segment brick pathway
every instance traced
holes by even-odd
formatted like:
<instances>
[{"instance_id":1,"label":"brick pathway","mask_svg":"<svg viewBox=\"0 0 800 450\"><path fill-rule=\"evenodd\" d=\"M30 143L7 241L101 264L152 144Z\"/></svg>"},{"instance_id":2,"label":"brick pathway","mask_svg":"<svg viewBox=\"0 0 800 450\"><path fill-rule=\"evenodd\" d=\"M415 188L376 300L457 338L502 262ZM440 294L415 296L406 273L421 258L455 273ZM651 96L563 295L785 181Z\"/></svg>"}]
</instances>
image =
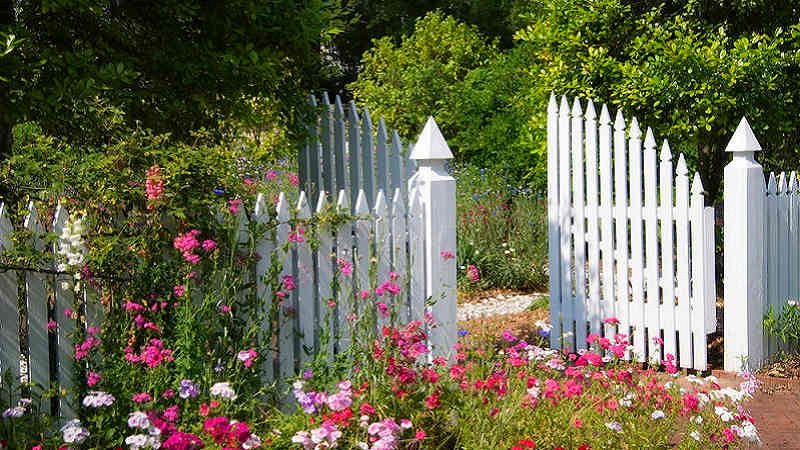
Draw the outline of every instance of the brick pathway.
<instances>
[{"instance_id":1,"label":"brick pathway","mask_svg":"<svg viewBox=\"0 0 800 450\"><path fill-rule=\"evenodd\" d=\"M761 392L757 393L747 405L755 419L764 448L773 449L800 449L800 381L796 380L788 381L784 380L766 379Z\"/></svg>"}]
</instances>

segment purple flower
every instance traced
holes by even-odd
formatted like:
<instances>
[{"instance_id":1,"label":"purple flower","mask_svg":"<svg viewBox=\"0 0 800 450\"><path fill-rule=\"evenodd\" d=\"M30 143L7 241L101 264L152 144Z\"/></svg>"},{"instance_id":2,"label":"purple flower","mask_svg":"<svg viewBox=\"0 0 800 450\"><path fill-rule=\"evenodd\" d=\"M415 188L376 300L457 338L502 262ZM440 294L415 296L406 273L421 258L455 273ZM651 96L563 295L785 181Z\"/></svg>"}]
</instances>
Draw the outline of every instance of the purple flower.
<instances>
[{"instance_id":1,"label":"purple flower","mask_svg":"<svg viewBox=\"0 0 800 450\"><path fill-rule=\"evenodd\" d=\"M199 390L196 384L194 384L191 380L185 379L180 381L179 396L180 398L184 399L197 397L199 394Z\"/></svg>"},{"instance_id":2,"label":"purple flower","mask_svg":"<svg viewBox=\"0 0 800 450\"><path fill-rule=\"evenodd\" d=\"M469 332L465 329L461 329L458 331L458 335L462 337L466 336L468 333Z\"/></svg>"}]
</instances>

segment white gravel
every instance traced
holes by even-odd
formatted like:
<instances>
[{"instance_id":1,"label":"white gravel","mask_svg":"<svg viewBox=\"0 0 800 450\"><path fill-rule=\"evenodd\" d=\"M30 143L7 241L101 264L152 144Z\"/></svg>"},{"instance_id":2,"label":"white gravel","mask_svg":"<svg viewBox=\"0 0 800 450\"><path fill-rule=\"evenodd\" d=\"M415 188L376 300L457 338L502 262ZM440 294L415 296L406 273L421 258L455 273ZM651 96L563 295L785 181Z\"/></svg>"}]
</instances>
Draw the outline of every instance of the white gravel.
<instances>
[{"instance_id":1,"label":"white gravel","mask_svg":"<svg viewBox=\"0 0 800 450\"><path fill-rule=\"evenodd\" d=\"M536 299L546 294L536 294L524 295L501 295L484 299L479 302L471 303L466 303L458 305L458 311L457 316L458 320L466 320L493 315L511 314L520 312L526 310Z\"/></svg>"}]
</instances>

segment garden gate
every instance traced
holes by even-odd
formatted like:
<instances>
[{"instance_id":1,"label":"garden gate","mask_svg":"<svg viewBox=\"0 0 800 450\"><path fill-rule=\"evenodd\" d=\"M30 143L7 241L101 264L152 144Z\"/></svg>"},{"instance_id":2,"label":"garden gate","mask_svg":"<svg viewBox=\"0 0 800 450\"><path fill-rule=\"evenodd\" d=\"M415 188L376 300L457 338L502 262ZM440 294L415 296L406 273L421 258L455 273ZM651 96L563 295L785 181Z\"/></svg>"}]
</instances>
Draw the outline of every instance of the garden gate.
<instances>
[{"instance_id":1,"label":"garden gate","mask_svg":"<svg viewBox=\"0 0 800 450\"><path fill-rule=\"evenodd\" d=\"M631 337L632 353L639 361L660 361L672 354L680 367L707 370L707 335L716 329L714 209L706 206L702 184L697 172L691 183L683 154L679 156L673 179L672 153L665 140L657 162L656 141L649 127L644 138L635 117L627 125L621 111L617 111L612 131L609 109L603 104L598 122L593 102L588 100L585 113L578 98L571 107L564 96L559 106L552 95L548 107L548 233L550 280L551 346L558 348L587 348L587 334L610 336L620 333ZM775 341L764 336L763 317L770 307L779 314L790 299L800 298L800 187L795 173L766 176L753 154L762 149L744 117L725 150L734 154L724 173L724 369L757 368L778 349Z\"/></svg>"}]
</instances>

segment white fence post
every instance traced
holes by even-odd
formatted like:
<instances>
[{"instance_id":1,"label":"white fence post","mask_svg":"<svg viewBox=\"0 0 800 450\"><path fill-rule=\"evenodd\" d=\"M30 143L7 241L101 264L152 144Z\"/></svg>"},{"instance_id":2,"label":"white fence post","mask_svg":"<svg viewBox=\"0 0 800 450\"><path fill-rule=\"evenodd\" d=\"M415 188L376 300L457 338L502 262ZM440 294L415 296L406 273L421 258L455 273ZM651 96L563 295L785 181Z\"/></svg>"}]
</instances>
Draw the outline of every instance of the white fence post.
<instances>
[{"instance_id":1,"label":"white fence post","mask_svg":"<svg viewBox=\"0 0 800 450\"><path fill-rule=\"evenodd\" d=\"M450 355L456 340L456 193L456 180L446 172L445 161L454 158L434 119L430 116L409 158L417 161L418 168L409 185L418 189L424 210L426 296L432 303L431 312L438 325L430 329L430 339L434 356Z\"/></svg>"},{"instance_id":2,"label":"white fence post","mask_svg":"<svg viewBox=\"0 0 800 450\"><path fill-rule=\"evenodd\" d=\"M754 153L762 149L746 120L743 117L725 151L733 153L733 160L724 168L724 296L725 300L724 317L724 370L729 371L739 370L744 366L753 368L759 366L763 360L763 296L762 269L764 254L764 211L765 185L762 167L754 159Z\"/></svg>"}]
</instances>

